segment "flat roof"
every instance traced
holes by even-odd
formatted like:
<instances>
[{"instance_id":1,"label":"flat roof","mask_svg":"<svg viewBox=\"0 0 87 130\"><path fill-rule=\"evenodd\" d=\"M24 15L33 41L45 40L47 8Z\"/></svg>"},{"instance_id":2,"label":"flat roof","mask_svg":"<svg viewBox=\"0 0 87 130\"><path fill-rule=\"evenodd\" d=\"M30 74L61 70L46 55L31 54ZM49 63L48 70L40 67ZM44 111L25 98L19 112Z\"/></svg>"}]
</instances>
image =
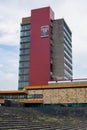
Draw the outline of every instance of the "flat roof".
<instances>
[{"instance_id":1,"label":"flat roof","mask_svg":"<svg viewBox=\"0 0 87 130\"><path fill-rule=\"evenodd\" d=\"M25 89L28 90L41 89L56 89L69 88L84 88L85 87L86 88L87 87L87 83L70 83L68 84L63 84L51 85L37 86L26 86Z\"/></svg>"},{"instance_id":2,"label":"flat roof","mask_svg":"<svg viewBox=\"0 0 87 130\"><path fill-rule=\"evenodd\" d=\"M27 90L0 90L0 94L27 94Z\"/></svg>"}]
</instances>

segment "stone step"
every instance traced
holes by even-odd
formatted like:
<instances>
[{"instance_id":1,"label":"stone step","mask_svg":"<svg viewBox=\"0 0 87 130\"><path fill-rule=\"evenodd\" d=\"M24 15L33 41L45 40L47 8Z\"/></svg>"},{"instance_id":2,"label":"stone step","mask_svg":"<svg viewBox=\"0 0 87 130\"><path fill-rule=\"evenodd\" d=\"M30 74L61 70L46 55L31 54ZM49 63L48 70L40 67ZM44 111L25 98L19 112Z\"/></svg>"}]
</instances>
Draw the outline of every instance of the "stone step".
<instances>
[{"instance_id":1,"label":"stone step","mask_svg":"<svg viewBox=\"0 0 87 130\"><path fill-rule=\"evenodd\" d=\"M8 129L11 130L16 129L14 130L18 129L21 130L21 128L29 128L29 126L16 126L12 125L14 126L4 126L0 127L0 130Z\"/></svg>"}]
</instances>

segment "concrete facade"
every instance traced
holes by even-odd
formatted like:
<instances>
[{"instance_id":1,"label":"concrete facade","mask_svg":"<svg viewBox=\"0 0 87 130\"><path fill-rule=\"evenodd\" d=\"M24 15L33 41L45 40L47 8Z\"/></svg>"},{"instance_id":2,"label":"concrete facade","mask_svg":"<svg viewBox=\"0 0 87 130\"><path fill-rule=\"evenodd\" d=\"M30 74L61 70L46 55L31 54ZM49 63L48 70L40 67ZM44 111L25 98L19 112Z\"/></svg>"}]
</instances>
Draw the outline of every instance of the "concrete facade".
<instances>
[{"instance_id":1,"label":"concrete facade","mask_svg":"<svg viewBox=\"0 0 87 130\"><path fill-rule=\"evenodd\" d=\"M71 43L72 35L70 30L64 20L65 19L57 19L59 20L54 20L53 23L53 39L52 54L52 59L53 63L52 66L52 70L53 74L52 75L52 79L55 80L72 79L72 47Z\"/></svg>"},{"instance_id":2,"label":"concrete facade","mask_svg":"<svg viewBox=\"0 0 87 130\"><path fill-rule=\"evenodd\" d=\"M63 32L63 26L61 21L59 24L58 20L54 20L53 23L53 41L52 54L53 66L53 70L52 68L53 72L52 79L55 80L64 79L64 47L63 43L64 45Z\"/></svg>"}]
</instances>

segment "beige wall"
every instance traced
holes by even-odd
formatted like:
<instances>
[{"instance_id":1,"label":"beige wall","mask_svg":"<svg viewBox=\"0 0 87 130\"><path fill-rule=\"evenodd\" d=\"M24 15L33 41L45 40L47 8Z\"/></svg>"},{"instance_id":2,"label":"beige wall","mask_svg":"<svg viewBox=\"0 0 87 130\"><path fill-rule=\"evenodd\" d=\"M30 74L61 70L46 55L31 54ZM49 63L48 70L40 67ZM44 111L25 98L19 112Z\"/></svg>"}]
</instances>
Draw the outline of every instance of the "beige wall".
<instances>
[{"instance_id":1,"label":"beige wall","mask_svg":"<svg viewBox=\"0 0 87 130\"><path fill-rule=\"evenodd\" d=\"M87 102L87 88L64 88L60 89L47 89L37 90L39 89L35 90L29 90L28 93L31 94L43 94L44 105L45 104L50 104L65 103L83 103Z\"/></svg>"},{"instance_id":2,"label":"beige wall","mask_svg":"<svg viewBox=\"0 0 87 130\"><path fill-rule=\"evenodd\" d=\"M22 18L22 24L26 24L30 23L30 17L24 17L26 18Z\"/></svg>"}]
</instances>

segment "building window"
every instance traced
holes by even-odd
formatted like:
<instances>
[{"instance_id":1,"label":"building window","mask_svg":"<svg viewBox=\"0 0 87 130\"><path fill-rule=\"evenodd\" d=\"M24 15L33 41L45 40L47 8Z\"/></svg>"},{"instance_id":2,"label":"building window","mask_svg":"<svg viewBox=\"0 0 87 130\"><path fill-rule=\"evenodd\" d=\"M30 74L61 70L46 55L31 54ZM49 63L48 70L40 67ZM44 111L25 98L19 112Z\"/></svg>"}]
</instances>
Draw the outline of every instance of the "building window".
<instances>
[{"instance_id":1,"label":"building window","mask_svg":"<svg viewBox=\"0 0 87 130\"><path fill-rule=\"evenodd\" d=\"M19 81L23 82L26 81L28 82L29 78L29 75L22 75L19 77Z\"/></svg>"},{"instance_id":2,"label":"building window","mask_svg":"<svg viewBox=\"0 0 87 130\"><path fill-rule=\"evenodd\" d=\"M20 50L20 55L24 55L28 54L29 56L30 50L28 49L24 49Z\"/></svg>"},{"instance_id":3,"label":"building window","mask_svg":"<svg viewBox=\"0 0 87 130\"><path fill-rule=\"evenodd\" d=\"M30 30L30 24L26 24L28 25L21 25L21 31Z\"/></svg>"},{"instance_id":4,"label":"building window","mask_svg":"<svg viewBox=\"0 0 87 130\"><path fill-rule=\"evenodd\" d=\"M29 42L27 43L22 43L20 47L20 49L26 49L30 48L30 46Z\"/></svg>"},{"instance_id":5,"label":"building window","mask_svg":"<svg viewBox=\"0 0 87 130\"><path fill-rule=\"evenodd\" d=\"M29 67L29 62L20 62L19 67L20 68L24 68Z\"/></svg>"},{"instance_id":6,"label":"building window","mask_svg":"<svg viewBox=\"0 0 87 130\"><path fill-rule=\"evenodd\" d=\"M19 75L29 74L27 73L29 73L29 69L27 68L21 68L23 69L19 69Z\"/></svg>"},{"instance_id":7,"label":"building window","mask_svg":"<svg viewBox=\"0 0 87 130\"><path fill-rule=\"evenodd\" d=\"M20 35L21 37L30 36L30 31L22 31Z\"/></svg>"},{"instance_id":8,"label":"building window","mask_svg":"<svg viewBox=\"0 0 87 130\"><path fill-rule=\"evenodd\" d=\"M29 55L24 55L26 56L20 56L20 61L29 61Z\"/></svg>"},{"instance_id":9,"label":"building window","mask_svg":"<svg viewBox=\"0 0 87 130\"><path fill-rule=\"evenodd\" d=\"M26 98L30 99L43 98L43 95L41 94L31 94L26 96L28 97Z\"/></svg>"},{"instance_id":10,"label":"building window","mask_svg":"<svg viewBox=\"0 0 87 130\"><path fill-rule=\"evenodd\" d=\"M30 41L30 37L21 37L21 42L29 42Z\"/></svg>"},{"instance_id":11,"label":"building window","mask_svg":"<svg viewBox=\"0 0 87 130\"><path fill-rule=\"evenodd\" d=\"M29 84L29 82L19 82L19 89L23 89L25 87L23 86L28 86Z\"/></svg>"}]
</instances>

